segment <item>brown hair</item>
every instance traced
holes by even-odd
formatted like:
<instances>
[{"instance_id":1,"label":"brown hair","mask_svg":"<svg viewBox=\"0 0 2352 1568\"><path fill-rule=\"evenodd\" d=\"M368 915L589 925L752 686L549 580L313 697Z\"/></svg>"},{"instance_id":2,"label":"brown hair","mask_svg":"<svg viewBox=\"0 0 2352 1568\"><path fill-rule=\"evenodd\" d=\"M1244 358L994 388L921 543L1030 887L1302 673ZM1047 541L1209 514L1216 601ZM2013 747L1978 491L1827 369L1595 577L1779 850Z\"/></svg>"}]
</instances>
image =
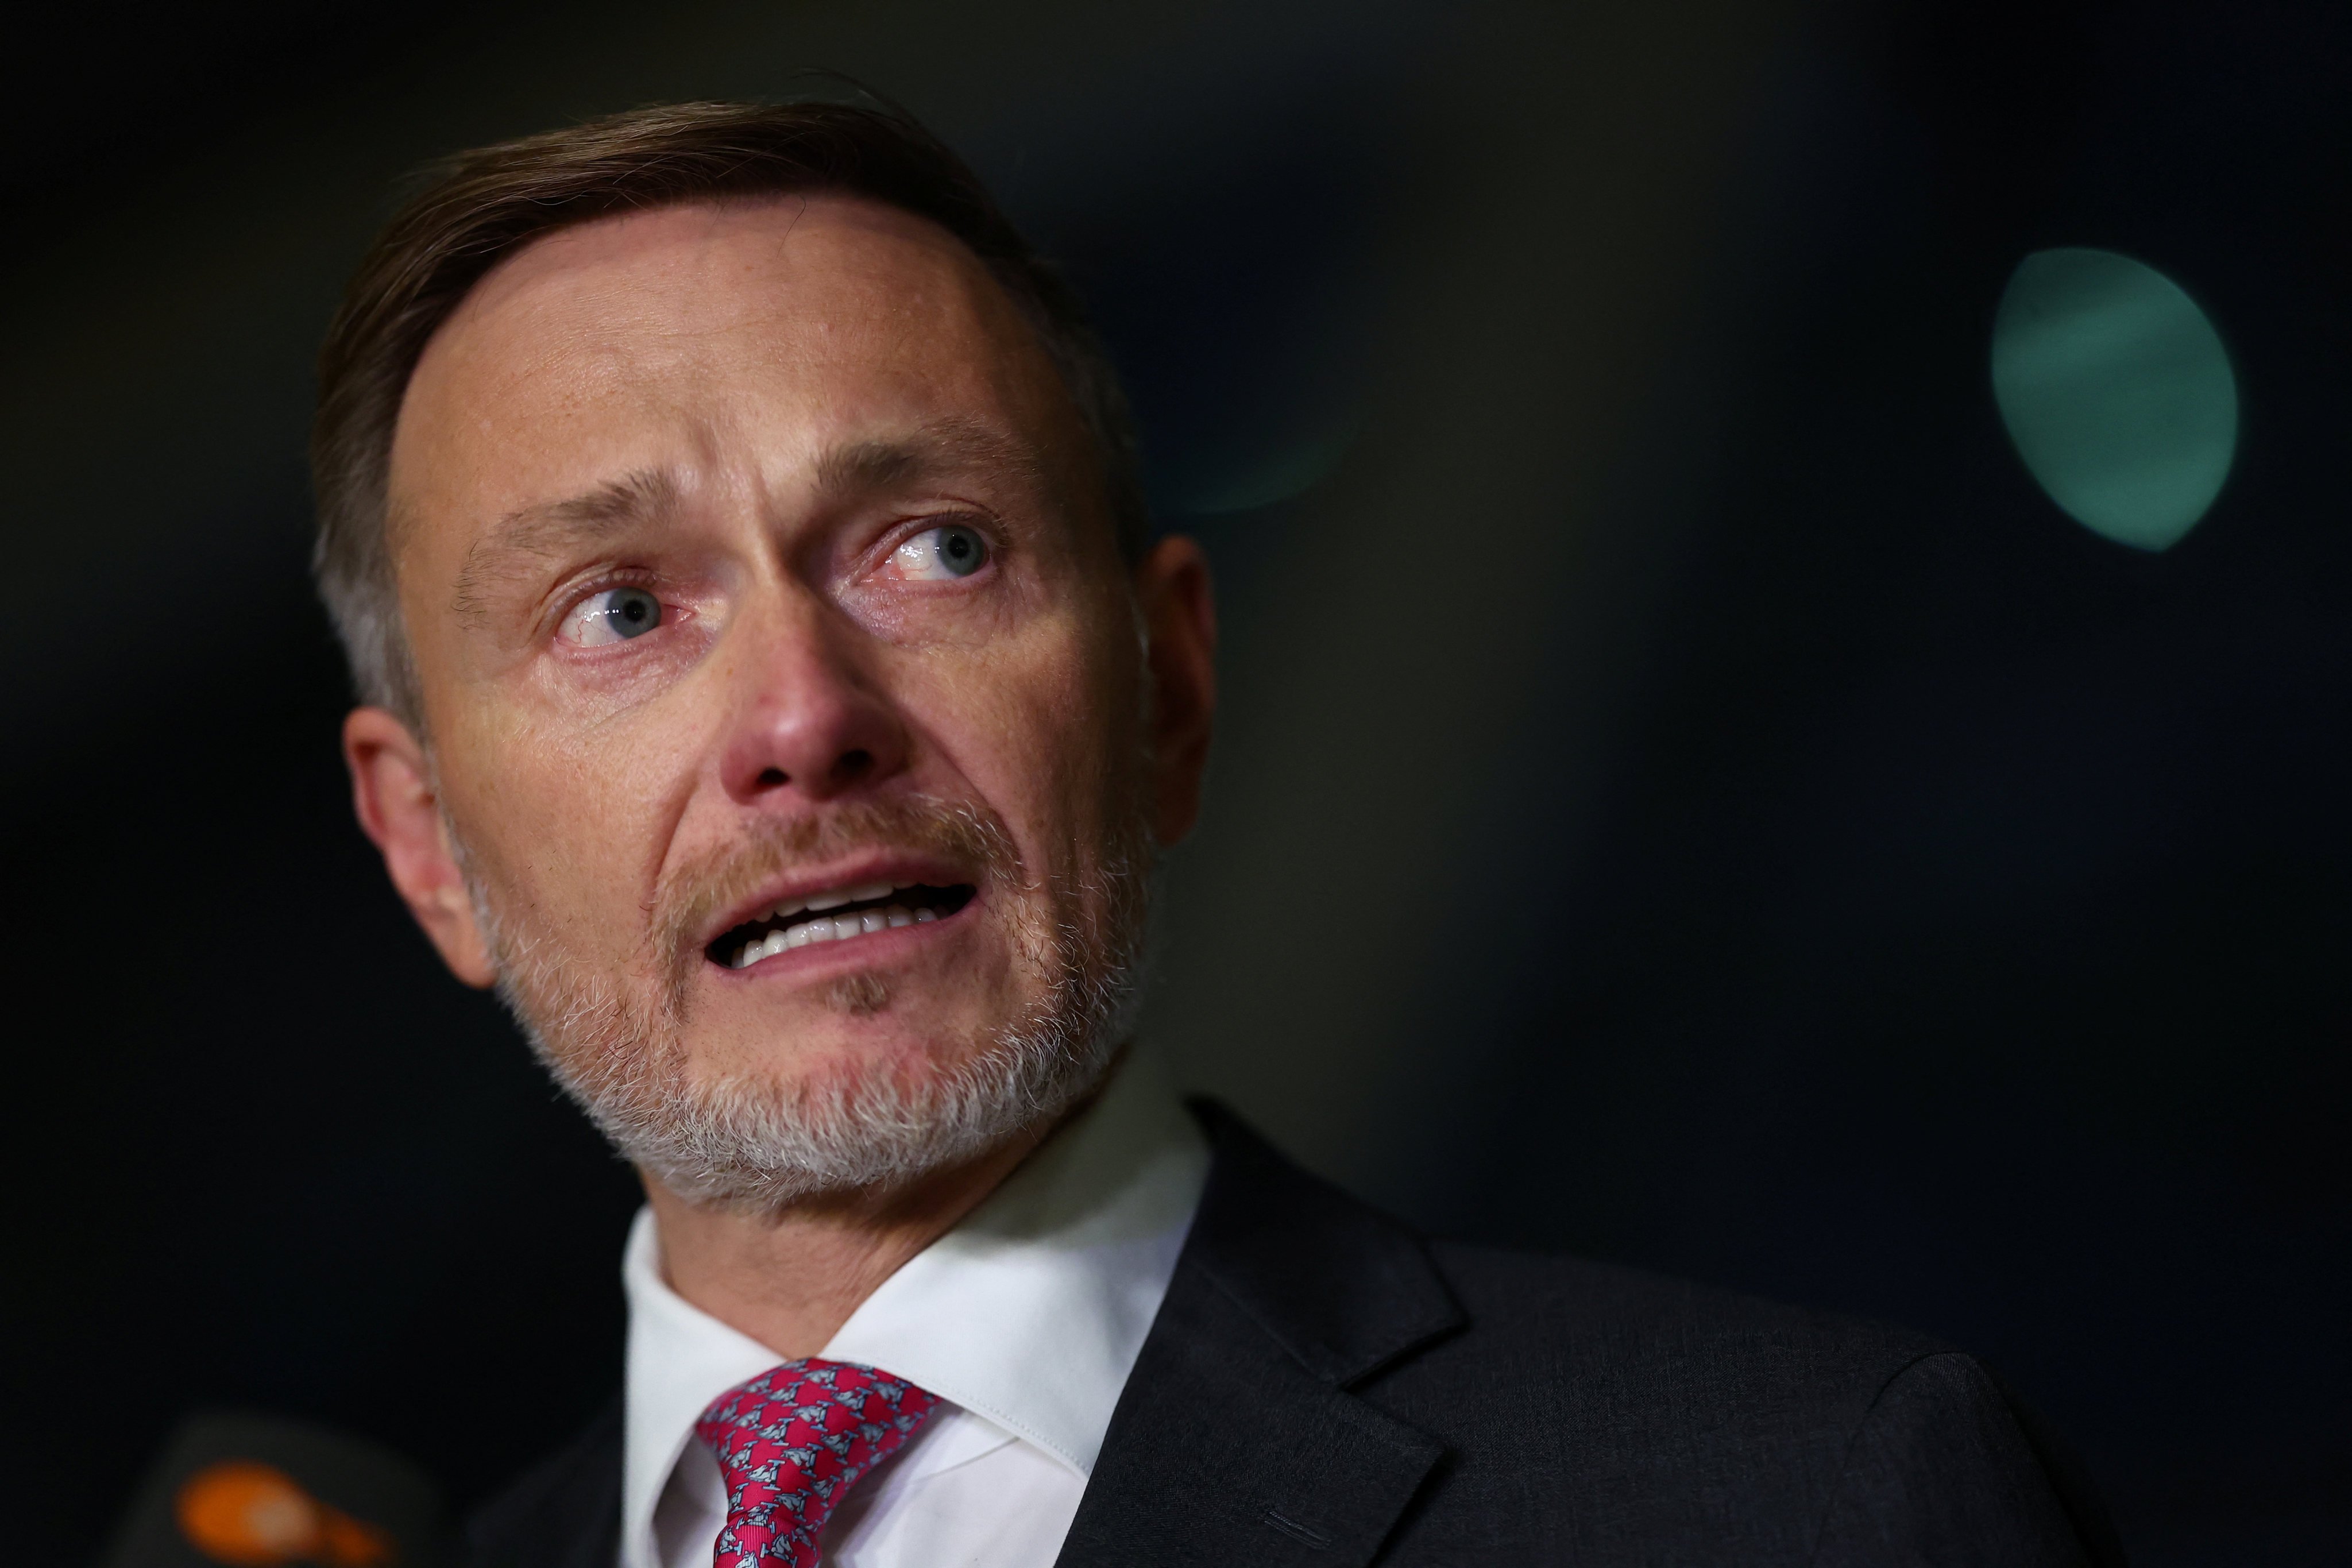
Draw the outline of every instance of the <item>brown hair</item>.
<instances>
[{"instance_id":1,"label":"brown hair","mask_svg":"<svg viewBox=\"0 0 2352 1568\"><path fill-rule=\"evenodd\" d=\"M319 524L313 571L351 664L358 697L417 721L418 701L386 536L388 459L403 396L426 342L475 284L502 259L551 232L619 213L681 204L826 191L866 196L931 220L965 243L1032 322L1067 384L1097 448L1123 553L1139 558L1150 528L1126 402L1110 362L1072 291L1004 216L971 169L926 130L899 111L824 101L776 105L698 102L646 108L459 154L401 209L373 243L350 283L320 352L311 458Z\"/></svg>"}]
</instances>

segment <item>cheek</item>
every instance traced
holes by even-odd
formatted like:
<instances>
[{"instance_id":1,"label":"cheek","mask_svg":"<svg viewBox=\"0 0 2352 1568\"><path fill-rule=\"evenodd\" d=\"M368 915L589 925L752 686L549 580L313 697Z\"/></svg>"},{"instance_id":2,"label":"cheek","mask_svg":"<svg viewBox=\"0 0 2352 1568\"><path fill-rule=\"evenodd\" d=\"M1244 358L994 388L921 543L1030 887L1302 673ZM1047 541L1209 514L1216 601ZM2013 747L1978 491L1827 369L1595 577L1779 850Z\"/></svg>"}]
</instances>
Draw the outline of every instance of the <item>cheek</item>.
<instances>
[{"instance_id":1,"label":"cheek","mask_svg":"<svg viewBox=\"0 0 2352 1568\"><path fill-rule=\"evenodd\" d=\"M1129 754L1140 731L1136 707L1138 686L1097 637L1083 637L1068 627L1058 636L1026 637L996 646L955 668L926 672L923 724L955 771L1008 822L1028 855L1059 867L1075 841L1082 852L1099 830L1107 799L1130 785Z\"/></svg>"},{"instance_id":2,"label":"cheek","mask_svg":"<svg viewBox=\"0 0 2352 1568\"><path fill-rule=\"evenodd\" d=\"M537 722L511 713L482 715L465 735L462 755L451 755L445 776L452 811L485 873L527 901L543 926L567 929L577 942L606 929L623 925L634 936L660 858L675 783L660 764L678 752L618 723L583 731L569 726Z\"/></svg>"}]
</instances>

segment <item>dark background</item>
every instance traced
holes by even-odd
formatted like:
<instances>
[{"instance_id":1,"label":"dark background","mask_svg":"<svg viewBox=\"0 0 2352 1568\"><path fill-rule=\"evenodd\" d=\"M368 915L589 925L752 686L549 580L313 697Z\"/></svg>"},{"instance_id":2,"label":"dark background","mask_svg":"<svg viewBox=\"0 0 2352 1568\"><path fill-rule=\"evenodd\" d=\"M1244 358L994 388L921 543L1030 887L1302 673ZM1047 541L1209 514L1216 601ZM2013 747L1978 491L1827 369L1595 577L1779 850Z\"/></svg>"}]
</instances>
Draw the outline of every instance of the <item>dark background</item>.
<instances>
[{"instance_id":1,"label":"dark background","mask_svg":"<svg viewBox=\"0 0 2352 1568\"><path fill-rule=\"evenodd\" d=\"M1205 536L1223 576L1227 708L1206 826L1171 868L1152 1035L1313 1165L1433 1228L1607 1257L1935 1331L1986 1355L2076 1440L2147 1565L2351 1561L2352 613L2345 459L2352 450L2352 10L2334 0L1524 5L1316 0L338 7L286 2L141 13L91 5L12 29L0 114L8 212L0 418L15 656L1 664L18 1074L0 1462L12 1562L86 1563L178 1411L226 1404L308 1416L393 1444L474 1498L541 1443L514 1412L583 1416L616 1374L627 1178L539 1078L494 1005L442 975L350 823L335 742L343 674L306 584L308 356L402 171L454 148L653 99L788 93L804 67L845 69L905 100L968 153L1092 299L1135 388L1164 517ZM2047 245L2100 245L2153 262L2200 300L2231 346L2245 411L2236 473L2202 525L2160 556L2116 547L2069 521L2014 458L1988 392L1991 312L2018 259Z\"/></svg>"}]
</instances>

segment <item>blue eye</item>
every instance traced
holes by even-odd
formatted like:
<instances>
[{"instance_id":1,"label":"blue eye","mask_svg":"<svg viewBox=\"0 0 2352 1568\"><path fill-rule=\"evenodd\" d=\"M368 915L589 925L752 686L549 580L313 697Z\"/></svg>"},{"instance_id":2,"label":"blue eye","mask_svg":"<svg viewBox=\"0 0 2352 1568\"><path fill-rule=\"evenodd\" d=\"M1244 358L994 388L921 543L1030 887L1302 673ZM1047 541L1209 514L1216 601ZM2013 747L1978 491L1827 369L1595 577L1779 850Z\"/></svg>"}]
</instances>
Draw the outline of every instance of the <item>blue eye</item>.
<instances>
[{"instance_id":1,"label":"blue eye","mask_svg":"<svg viewBox=\"0 0 2352 1568\"><path fill-rule=\"evenodd\" d=\"M639 637L657 626L662 621L662 605L653 594L637 587L621 587L594 594L583 600L568 616L562 630L568 639L581 646L602 646Z\"/></svg>"},{"instance_id":2,"label":"blue eye","mask_svg":"<svg viewBox=\"0 0 2352 1568\"><path fill-rule=\"evenodd\" d=\"M953 580L970 576L986 563L990 552L984 538L973 529L960 525L945 525L923 531L899 545L894 554L900 574L915 580Z\"/></svg>"}]
</instances>

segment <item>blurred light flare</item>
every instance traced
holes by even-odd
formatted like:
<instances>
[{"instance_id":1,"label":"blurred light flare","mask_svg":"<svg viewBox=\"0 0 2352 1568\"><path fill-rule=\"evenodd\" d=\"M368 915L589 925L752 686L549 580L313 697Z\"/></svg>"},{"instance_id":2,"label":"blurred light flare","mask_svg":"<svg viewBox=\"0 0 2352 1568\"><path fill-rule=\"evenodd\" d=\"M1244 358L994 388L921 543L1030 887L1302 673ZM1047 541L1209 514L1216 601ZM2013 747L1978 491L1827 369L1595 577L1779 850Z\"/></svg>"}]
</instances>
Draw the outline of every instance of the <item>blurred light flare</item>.
<instances>
[{"instance_id":1,"label":"blurred light flare","mask_svg":"<svg viewBox=\"0 0 2352 1568\"><path fill-rule=\"evenodd\" d=\"M2229 475L2237 445L2240 398L2229 358L2212 321L2179 285L2151 266L2112 251L2066 247L2031 253L2016 268L2000 300L1992 332L1991 370L1994 396L2010 436L2029 471L2059 507L2090 530L2120 544L2158 552L2180 541L2210 510Z\"/></svg>"}]
</instances>

